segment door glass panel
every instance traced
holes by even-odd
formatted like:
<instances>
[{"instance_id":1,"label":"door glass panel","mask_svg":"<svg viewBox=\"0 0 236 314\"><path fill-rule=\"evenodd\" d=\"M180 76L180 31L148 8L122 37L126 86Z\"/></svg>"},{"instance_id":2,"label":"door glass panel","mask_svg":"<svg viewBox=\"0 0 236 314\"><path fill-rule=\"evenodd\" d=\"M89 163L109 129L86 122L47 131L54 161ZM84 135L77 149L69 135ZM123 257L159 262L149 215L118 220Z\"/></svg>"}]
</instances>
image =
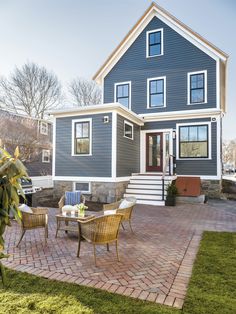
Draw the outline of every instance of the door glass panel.
<instances>
[{"instance_id":1,"label":"door glass panel","mask_svg":"<svg viewBox=\"0 0 236 314\"><path fill-rule=\"evenodd\" d=\"M153 167L160 167L161 165L161 136L159 135L153 134L155 135L149 135L148 144L149 147L148 148L149 152L148 157L149 155L148 166Z\"/></svg>"}]
</instances>

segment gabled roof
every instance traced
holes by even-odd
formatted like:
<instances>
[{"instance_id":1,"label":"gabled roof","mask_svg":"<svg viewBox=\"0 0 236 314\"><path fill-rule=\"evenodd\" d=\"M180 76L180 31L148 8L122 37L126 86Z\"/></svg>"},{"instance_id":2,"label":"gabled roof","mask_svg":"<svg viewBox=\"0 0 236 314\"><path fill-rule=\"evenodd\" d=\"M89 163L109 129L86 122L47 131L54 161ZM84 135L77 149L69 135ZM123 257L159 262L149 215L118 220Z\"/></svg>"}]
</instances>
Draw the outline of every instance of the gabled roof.
<instances>
[{"instance_id":1,"label":"gabled roof","mask_svg":"<svg viewBox=\"0 0 236 314\"><path fill-rule=\"evenodd\" d=\"M128 33L118 46L112 53L105 62L96 73L93 78L97 83L101 83L103 78L104 78L119 60L122 56L128 49L148 24L151 20L155 16L161 20L184 37L216 60L220 59L223 61L227 61L228 55L197 33L190 28L168 12L154 2L152 2L148 9L144 13L134 26Z\"/></svg>"}]
</instances>

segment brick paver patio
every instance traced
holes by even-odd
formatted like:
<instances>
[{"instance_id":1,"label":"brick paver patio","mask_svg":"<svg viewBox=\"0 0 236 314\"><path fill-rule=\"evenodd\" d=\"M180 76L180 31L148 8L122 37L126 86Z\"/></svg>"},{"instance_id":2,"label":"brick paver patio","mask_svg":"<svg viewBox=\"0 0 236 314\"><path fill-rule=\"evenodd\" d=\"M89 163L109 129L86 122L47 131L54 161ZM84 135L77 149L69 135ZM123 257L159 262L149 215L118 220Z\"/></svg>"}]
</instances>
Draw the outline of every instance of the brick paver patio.
<instances>
[{"instance_id":1,"label":"brick paver patio","mask_svg":"<svg viewBox=\"0 0 236 314\"><path fill-rule=\"evenodd\" d=\"M49 226L49 238L47 247L43 246L43 230L27 231L21 243L20 248L15 247L20 234L20 227L15 221L6 233L6 250L11 256L5 261L5 265L11 268L44 277L98 288L124 295L181 308L183 304L194 261L203 230L220 231L236 231L236 211L229 210L235 207L234 203L221 202L215 205L179 205L175 207L161 207L142 205L136 205L133 218L133 227L135 234L131 233L128 227L124 232L121 228L119 239L119 250L121 262L116 261L115 248L112 244L108 253L105 246L97 246L97 267L95 267L93 257L93 246L86 242L82 242L80 259L76 258L77 248L77 240L76 235L71 233L67 235L60 230L58 236L55 240L56 221L55 219L56 209L50 209Z\"/></svg>"}]
</instances>

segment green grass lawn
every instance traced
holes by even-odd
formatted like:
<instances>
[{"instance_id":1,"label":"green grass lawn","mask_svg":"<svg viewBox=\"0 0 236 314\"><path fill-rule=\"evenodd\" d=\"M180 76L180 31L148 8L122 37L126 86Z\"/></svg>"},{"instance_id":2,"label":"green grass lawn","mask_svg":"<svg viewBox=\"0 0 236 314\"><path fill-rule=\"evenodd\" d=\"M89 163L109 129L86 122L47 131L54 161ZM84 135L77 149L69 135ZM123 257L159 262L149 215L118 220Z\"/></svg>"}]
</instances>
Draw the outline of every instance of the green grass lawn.
<instances>
[{"instance_id":1,"label":"green grass lawn","mask_svg":"<svg viewBox=\"0 0 236 314\"><path fill-rule=\"evenodd\" d=\"M203 237L195 264L185 304L183 310L179 310L164 306L148 302L141 301L95 289L82 286L49 280L30 275L9 270L7 271L8 285L5 289L0 285L0 314L31 313L62 313L66 314L89 313L129 313L140 314L144 313L149 314L153 313L162 314L180 314L184 313L195 314L219 314L236 313L236 252L236 233L224 233L206 232Z\"/></svg>"}]
</instances>

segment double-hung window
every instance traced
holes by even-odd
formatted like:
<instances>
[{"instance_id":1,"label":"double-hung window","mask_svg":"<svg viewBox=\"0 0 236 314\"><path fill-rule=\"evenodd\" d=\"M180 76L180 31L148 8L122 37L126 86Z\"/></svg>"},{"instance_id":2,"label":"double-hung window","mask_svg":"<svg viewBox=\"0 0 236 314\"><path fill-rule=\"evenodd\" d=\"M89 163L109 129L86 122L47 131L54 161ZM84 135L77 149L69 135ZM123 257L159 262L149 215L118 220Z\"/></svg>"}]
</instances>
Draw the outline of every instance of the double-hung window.
<instances>
[{"instance_id":1,"label":"double-hung window","mask_svg":"<svg viewBox=\"0 0 236 314\"><path fill-rule=\"evenodd\" d=\"M149 57L153 57L163 55L163 29L158 29L156 30L148 31L146 36L146 54L147 58Z\"/></svg>"},{"instance_id":2,"label":"double-hung window","mask_svg":"<svg viewBox=\"0 0 236 314\"><path fill-rule=\"evenodd\" d=\"M189 125L179 126L179 158L209 158L209 125L207 124L203 124L201 125Z\"/></svg>"},{"instance_id":3,"label":"double-hung window","mask_svg":"<svg viewBox=\"0 0 236 314\"><path fill-rule=\"evenodd\" d=\"M72 150L72 154L75 155L91 155L91 119L83 119L79 120L73 120L72 123L72 133L73 137L72 142L73 140Z\"/></svg>"},{"instance_id":4,"label":"double-hung window","mask_svg":"<svg viewBox=\"0 0 236 314\"><path fill-rule=\"evenodd\" d=\"M147 84L147 92L148 100L147 98L148 108L152 108L165 107L166 105L166 78L164 77L158 77L160 78L156 78L148 79Z\"/></svg>"},{"instance_id":5,"label":"double-hung window","mask_svg":"<svg viewBox=\"0 0 236 314\"><path fill-rule=\"evenodd\" d=\"M130 109L131 99L131 82L125 82L121 83L116 83L115 86L115 102L117 102L121 104L129 109Z\"/></svg>"},{"instance_id":6,"label":"double-hung window","mask_svg":"<svg viewBox=\"0 0 236 314\"><path fill-rule=\"evenodd\" d=\"M50 163L50 150L43 149L42 152L42 162L45 163Z\"/></svg>"},{"instance_id":7,"label":"double-hung window","mask_svg":"<svg viewBox=\"0 0 236 314\"><path fill-rule=\"evenodd\" d=\"M188 104L193 104L206 103L207 101L207 71L200 71L202 72L198 72L188 73Z\"/></svg>"}]
</instances>

